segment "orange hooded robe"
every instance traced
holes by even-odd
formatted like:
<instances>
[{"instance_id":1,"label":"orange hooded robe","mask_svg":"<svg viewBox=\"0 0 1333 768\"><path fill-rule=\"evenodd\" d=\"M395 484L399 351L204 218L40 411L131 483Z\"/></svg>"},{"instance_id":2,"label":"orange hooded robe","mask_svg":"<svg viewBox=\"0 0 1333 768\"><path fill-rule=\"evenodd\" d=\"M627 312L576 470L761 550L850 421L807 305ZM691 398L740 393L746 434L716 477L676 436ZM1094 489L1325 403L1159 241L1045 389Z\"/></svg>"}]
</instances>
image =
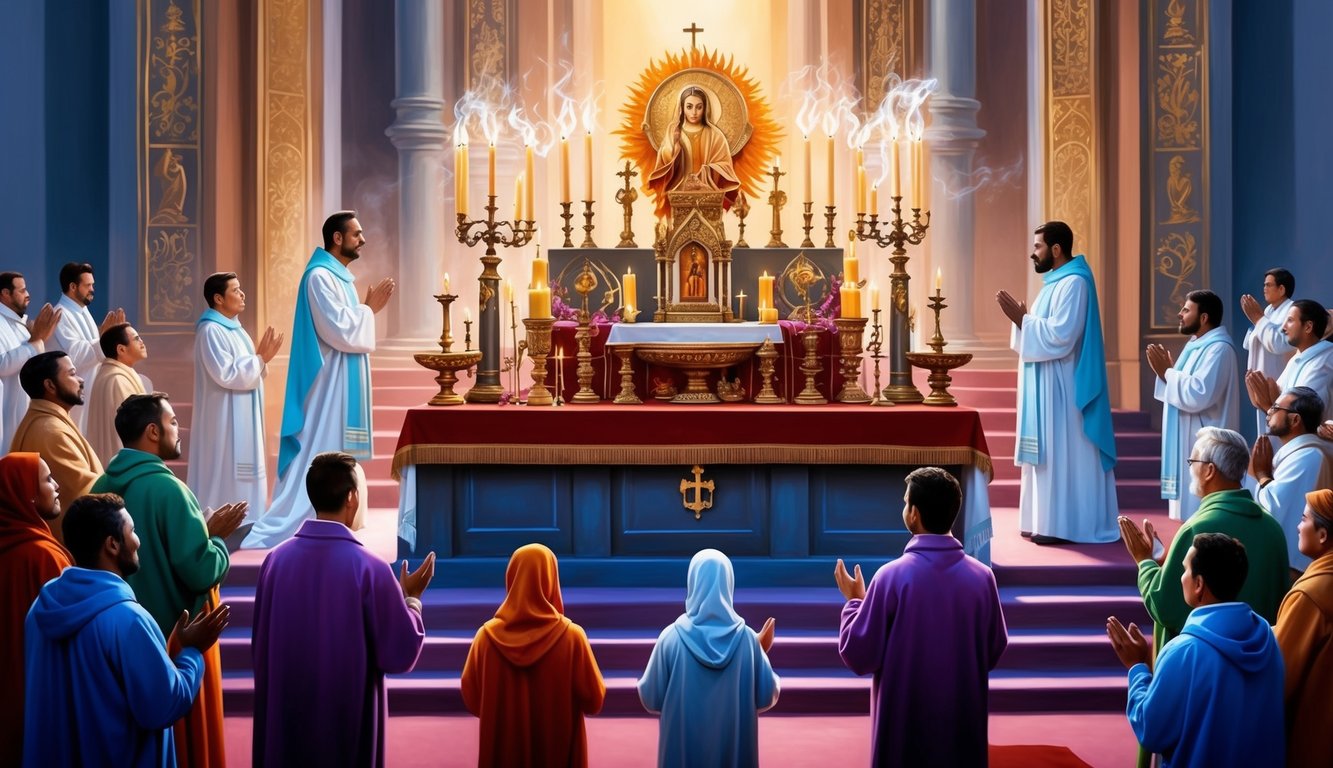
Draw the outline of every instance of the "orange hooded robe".
<instances>
[{"instance_id":1,"label":"orange hooded robe","mask_svg":"<svg viewBox=\"0 0 1333 768\"><path fill-rule=\"evenodd\" d=\"M15 766L21 764L24 730L24 625L26 616L42 586L72 564L70 553L55 539L47 523L38 513L34 502L39 482L39 453L10 453L0 459L0 680L4 681L4 695L0 695L0 767Z\"/></svg>"},{"instance_id":2,"label":"orange hooded robe","mask_svg":"<svg viewBox=\"0 0 1333 768\"><path fill-rule=\"evenodd\" d=\"M584 716L599 713L605 697L605 685L584 630L564 616L555 554L540 544L528 544L515 551L506 573L507 596L493 619L485 623L476 634L462 672L461 691L465 706L480 719L479 766L586 766L588 762Z\"/></svg>"}]
</instances>

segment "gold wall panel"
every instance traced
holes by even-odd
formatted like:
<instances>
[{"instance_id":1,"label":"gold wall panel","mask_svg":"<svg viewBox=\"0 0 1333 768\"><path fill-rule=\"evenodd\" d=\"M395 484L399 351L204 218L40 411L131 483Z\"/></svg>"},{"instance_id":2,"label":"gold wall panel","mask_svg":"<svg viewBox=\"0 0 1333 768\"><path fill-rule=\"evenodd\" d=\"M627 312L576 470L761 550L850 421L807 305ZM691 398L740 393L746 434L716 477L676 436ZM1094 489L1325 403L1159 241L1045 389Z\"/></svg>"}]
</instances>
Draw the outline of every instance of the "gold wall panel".
<instances>
[{"instance_id":1,"label":"gold wall panel","mask_svg":"<svg viewBox=\"0 0 1333 768\"><path fill-rule=\"evenodd\" d=\"M311 19L310 0L261 0L259 18L259 121L260 137L257 198L262 206L257 217L264 317L261 326L289 314L294 306L300 274L311 249L313 171L311 77L310 73Z\"/></svg>"},{"instance_id":2,"label":"gold wall panel","mask_svg":"<svg viewBox=\"0 0 1333 768\"><path fill-rule=\"evenodd\" d=\"M504 91L507 84L515 80L512 76L515 52L513 43L514 37L515 0L468 0L465 11L466 47L464 58L464 80L467 89L477 93L494 105L505 101Z\"/></svg>"},{"instance_id":3,"label":"gold wall panel","mask_svg":"<svg viewBox=\"0 0 1333 768\"><path fill-rule=\"evenodd\" d=\"M1045 46L1045 88L1043 93L1045 194L1046 218L1065 221L1073 230L1075 237L1074 251L1085 253L1095 270L1099 264L1103 250L1099 213L1101 205L1099 158L1096 28L1096 15L1092 0L1047 0L1043 6L1043 34Z\"/></svg>"},{"instance_id":4,"label":"gold wall panel","mask_svg":"<svg viewBox=\"0 0 1333 768\"><path fill-rule=\"evenodd\" d=\"M1176 313L1190 291L1208 287L1208 170L1207 77L1207 3L1199 0L1149 0L1149 43L1145 55L1150 107L1145 114L1149 130L1147 182L1149 186L1148 261L1150 304L1149 326L1151 331L1171 331L1177 327Z\"/></svg>"},{"instance_id":5,"label":"gold wall panel","mask_svg":"<svg viewBox=\"0 0 1333 768\"><path fill-rule=\"evenodd\" d=\"M202 283L199 233L201 145L201 85L200 12L197 0L140 0L137 6L137 66L140 89L137 136L139 238L142 282L140 319L147 330L194 324L196 287Z\"/></svg>"},{"instance_id":6,"label":"gold wall panel","mask_svg":"<svg viewBox=\"0 0 1333 768\"><path fill-rule=\"evenodd\" d=\"M857 86L864 97L861 108L868 113L878 107L886 95L890 77L907 78L919 73L920 65L918 58L921 19L920 0L860 0L855 18Z\"/></svg>"}]
</instances>

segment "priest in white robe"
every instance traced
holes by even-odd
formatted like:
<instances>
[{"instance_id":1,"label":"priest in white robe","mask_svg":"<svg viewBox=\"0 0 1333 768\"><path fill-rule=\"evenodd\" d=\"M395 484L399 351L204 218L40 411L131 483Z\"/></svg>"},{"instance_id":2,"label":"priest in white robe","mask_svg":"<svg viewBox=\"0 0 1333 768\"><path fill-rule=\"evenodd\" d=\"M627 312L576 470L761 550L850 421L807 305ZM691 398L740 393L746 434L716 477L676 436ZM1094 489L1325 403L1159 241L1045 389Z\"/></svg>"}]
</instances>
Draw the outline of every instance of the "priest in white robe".
<instances>
[{"instance_id":1,"label":"priest in white robe","mask_svg":"<svg viewBox=\"0 0 1333 768\"><path fill-rule=\"evenodd\" d=\"M8 452L14 433L27 411L30 400L22 388L18 374L28 359L45 351L45 342L50 339L59 320L60 312L47 304L39 311L30 330L27 324L26 312L30 304L30 297L24 276L15 272L2 272L0 276L0 453Z\"/></svg>"},{"instance_id":2,"label":"priest in white robe","mask_svg":"<svg viewBox=\"0 0 1333 768\"><path fill-rule=\"evenodd\" d=\"M327 219L323 229L325 248L317 248L306 266L298 289L290 367L288 372L278 464L278 477L269 509L256 523L242 543L244 548L270 548L290 538L314 512L305 490L305 472L314 456L327 451L343 451L363 462L372 459L371 388L369 353L375 350L375 314L386 306L395 286L392 280L386 278L369 290L364 303L358 301L353 275L346 267L357 258L366 240L354 212L339 212Z\"/></svg>"},{"instance_id":3,"label":"priest in white robe","mask_svg":"<svg viewBox=\"0 0 1333 768\"><path fill-rule=\"evenodd\" d=\"M1101 321L1094 280L1084 256L1069 257L1074 234L1064 222L1049 222L1036 230L1032 260L1044 283L1030 311L1003 290L996 299L1013 324L1011 346L1020 356L1018 416L1015 462L1021 467L1020 530L1038 544L1062 542L1103 543L1118 539L1115 474L1116 455L1107 383Z\"/></svg>"},{"instance_id":4,"label":"priest in white robe","mask_svg":"<svg viewBox=\"0 0 1333 768\"><path fill-rule=\"evenodd\" d=\"M1250 474L1257 482L1256 501L1280 523L1288 541L1288 553L1291 569L1303 572L1310 564L1311 558L1301 553L1298 544L1298 529L1306 504L1305 494L1318 489L1333 488L1333 444L1321 439L1316 433L1324 407L1322 399L1311 388L1298 387L1284 392L1268 410L1267 433L1281 441L1275 454L1268 439L1257 438L1251 457Z\"/></svg>"},{"instance_id":5,"label":"priest in white robe","mask_svg":"<svg viewBox=\"0 0 1333 768\"><path fill-rule=\"evenodd\" d=\"M1283 325L1290 309L1295 288L1295 278L1287 269L1273 268L1265 273L1262 291L1264 302L1262 306L1250 293L1241 296L1241 308L1253 326L1245 334L1242 345L1247 355L1246 371L1260 371L1264 376L1276 380L1294 351L1283 332ZM1268 429L1265 408L1255 408L1256 435L1265 435Z\"/></svg>"},{"instance_id":6,"label":"priest in white robe","mask_svg":"<svg viewBox=\"0 0 1333 768\"><path fill-rule=\"evenodd\" d=\"M282 336L269 327L255 346L237 318L245 308L245 294L235 273L215 273L204 281L204 293L210 305L195 324L193 413L188 460L188 484L202 506L216 508L238 501L249 502L245 523L254 523L266 512L268 496L264 420L264 381L269 363L281 347Z\"/></svg>"},{"instance_id":7,"label":"priest in white robe","mask_svg":"<svg viewBox=\"0 0 1333 768\"><path fill-rule=\"evenodd\" d=\"M1321 304L1313 300L1303 299L1294 302L1283 328L1287 341L1296 352L1289 361L1275 383L1269 381L1269 393L1286 391L1298 387L1308 387L1318 395L1324 404L1322 419L1333 419L1333 342L1324 338L1328 323L1327 312ZM1260 404L1265 404L1266 398L1260 397Z\"/></svg>"},{"instance_id":8,"label":"priest in white robe","mask_svg":"<svg viewBox=\"0 0 1333 768\"><path fill-rule=\"evenodd\" d=\"M88 308L94 299L95 283L92 266L88 264L71 262L64 265L60 272L62 295L55 306L61 310L61 318L48 345L50 351L64 351L70 358L78 374L85 379L85 386L90 392L95 380L96 369L105 358L99 344L101 333L111 327L125 322L124 309L117 309L109 312L99 327ZM70 417L82 432L86 427L86 415L84 406L76 406L70 413Z\"/></svg>"},{"instance_id":9,"label":"priest in white robe","mask_svg":"<svg viewBox=\"0 0 1333 768\"><path fill-rule=\"evenodd\" d=\"M1156 376L1154 397L1163 403L1161 489L1162 498L1169 499L1169 514L1172 519L1186 521L1198 509L1201 499L1190 492L1187 462L1198 430L1206 426L1235 430L1239 422L1240 392L1237 350L1228 332L1221 324L1223 306L1220 298L1210 291L1191 291L1179 313L1179 332L1191 336L1176 362L1161 344L1149 344L1146 351L1148 364Z\"/></svg>"}]
</instances>

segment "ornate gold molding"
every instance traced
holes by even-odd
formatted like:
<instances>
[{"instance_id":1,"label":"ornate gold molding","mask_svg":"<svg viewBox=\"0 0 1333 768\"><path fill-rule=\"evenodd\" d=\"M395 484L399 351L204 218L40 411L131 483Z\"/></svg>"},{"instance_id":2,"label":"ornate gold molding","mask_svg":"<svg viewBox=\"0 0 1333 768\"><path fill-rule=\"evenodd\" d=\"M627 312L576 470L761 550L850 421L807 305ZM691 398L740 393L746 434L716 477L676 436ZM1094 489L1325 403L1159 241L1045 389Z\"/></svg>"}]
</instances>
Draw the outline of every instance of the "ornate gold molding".
<instances>
[{"instance_id":1,"label":"ornate gold molding","mask_svg":"<svg viewBox=\"0 0 1333 768\"><path fill-rule=\"evenodd\" d=\"M1208 181L1209 150L1207 113L1207 3L1199 0L1149 0L1149 42L1144 69L1150 74L1148 172L1150 202L1147 226L1149 249L1150 330L1170 331L1177 326L1176 314L1189 291L1207 287L1208 219L1209 214Z\"/></svg>"},{"instance_id":2,"label":"ornate gold molding","mask_svg":"<svg viewBox=\"0 0 1333 768\"><path fill-rule=\"evenodd\" d=\"M192 325L195 319L195 287L202 282L199 225L200 210L198 185L201 163L201 47L199 0L140 0L137 11L139 33L137 52L140 93L137 134L139 239L142 282L140 318L148 329Z\"/></svg>"},{"instance_id":3,"label":"ornate gold molding","mask_svg":"<svg viewBox=\"0 0 1333 768\"><path fill-rule=\"evenodd\" d=\"M258 280L264 317L259 320L260 327L290 312L295 303L300 273L310 249L310 236L314 159L310 70L311 13L310 0L259 0L259 138L256 198L261 206L257 216L261 270Z\"/></svg>"},{"instance_id":4,"label":"ornate gold molding","mask_svg":"<svg viewBox=\"0 0 1333 768\"><path fill-rule=\"evenodd\" d=\"M1097 117L1096 15L1092 0L1047 0L1043 5L1042 26L1045 50L1045 86L1043 95L1046 217L1067 222L1075 233L1075 252L1083 251L1094 266L1100 261L1103 249L1100 227L1100 192L1099 133Z\"/></svg>"},{"instance_id":5,"label":"ornate gold molding","mask_svg":"<svg viewBox=\"0 0 1333 768\"><path fill-rule=\"evenodd\" d=\"M921 13L919 0L862 0L858 4L855 26L858 81L857 85L864 97L862 104L865 111L872 111L884 100L892 74L904 79L911 76L920 68L917 58Z\"/></svg>"},{"instance_id":6,"label":"ornate gold molding","mask_svg":"<svg viewBox=\"0 0 1333 768\"><path fill-rule=\"evenodd\" d=\"M466 89L476 92L491 103L501 103L504 99L503 89L511 80L514 57L513 36L514 0L468 0L465 11L466 46L464 58L464 80Z\"/></svg>"}]
</instances>

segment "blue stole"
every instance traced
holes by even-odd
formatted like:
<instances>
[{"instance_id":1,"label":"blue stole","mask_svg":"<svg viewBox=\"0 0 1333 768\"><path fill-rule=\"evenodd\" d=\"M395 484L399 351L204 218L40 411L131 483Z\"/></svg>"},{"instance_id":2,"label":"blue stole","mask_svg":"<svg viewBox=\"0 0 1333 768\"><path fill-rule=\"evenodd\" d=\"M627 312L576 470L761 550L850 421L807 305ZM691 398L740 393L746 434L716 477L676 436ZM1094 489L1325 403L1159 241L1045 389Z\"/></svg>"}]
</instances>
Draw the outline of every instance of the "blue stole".
<instances>
[{"instance_id":1,"label":"blue stole","mask_svg":"<svg viewBox=\"0 0 1333 768\"><path fill-rule=\"evenodd\" d=\"M1180 455L1179 428L1180 414L1177 408L1169 403L1164 403L1161 478L1161 498L1175 500L1180 499L1180 473L1182 460ZM1222 332L1205 339L1201 337L1192 338L1182 350L1180 357L1173 366L1183 374L1193 375L1203 357L1201 353L1204 349L1217 344L1225 344L1234 348L1234 343L1228 334Z\"/></svg>"},{"instance_id":2,"label":"blue stole","mask_svg":"<svg viewBox=\"0 0 1333 768\"><path fill-rule=\"evenodd\" d=\"M233 476L239 480L250 480L265 477L265 468L262 453L256 451L256 434L260 445L264 442L261 416L263 408L260 398L260 390L257 388L246 393L245 408L233 408L231 412L231 431L236 459ZM229 318L209 307L196 322L196 332L205 323L210 322L218 324L243 340L243 346L252 356L255 351L249 335L243 331L241 323L237 319ZM232 396L236 397L242 394L233 391Z\"/></svg>"},{"instance_id":3,"label":"blue stole","mask_svg":"<svg viewBox=\"0 0 1333 768\"><path fill-rule=\"evenodd\" d=\"M1079 277L1087 281L1088 297L1083 333L1078 357L1075 362L1074 396L1083 418L1083 432L1099 451L1103 471L1113 470L1117 460L1108 391L1104 347L1099 305L1093 276L1084 256L1078 255L1068 263L1042 275L1044 285L1032 307L1033 317L1047 317L1053 291L1046 290L1061 280L1071 277ZM1018 406L1018 435L1015 462L1037 465L1044 463L1044 448L1041 444L1042 426L1042 408L1037 398L1041 372L1040 363L1026 362L1022 366L1023 394Z\"/></svg>"},{"instance_id":4,"label":"blue stole","mask_svg":"<svg viewBox=\"0 0 1333 768\"><path fill-rule=\"evenodd\" d=\"M301 449L299 436L306 423L306 400L323 365L323 359L307 293L310 274L317 269L325 269L342 281L349 301L354 306L359 303L352 274L335 258L322 248L316 248L302 275L298 289L293 329L291 355L286 387L278 465L279 478L283 477ZM359 460L369 460L371 456L371 423L368 355L363 353L346 354L348 367L346 409L344 424L343 450Z\"/></svg>"}]
</instances>

